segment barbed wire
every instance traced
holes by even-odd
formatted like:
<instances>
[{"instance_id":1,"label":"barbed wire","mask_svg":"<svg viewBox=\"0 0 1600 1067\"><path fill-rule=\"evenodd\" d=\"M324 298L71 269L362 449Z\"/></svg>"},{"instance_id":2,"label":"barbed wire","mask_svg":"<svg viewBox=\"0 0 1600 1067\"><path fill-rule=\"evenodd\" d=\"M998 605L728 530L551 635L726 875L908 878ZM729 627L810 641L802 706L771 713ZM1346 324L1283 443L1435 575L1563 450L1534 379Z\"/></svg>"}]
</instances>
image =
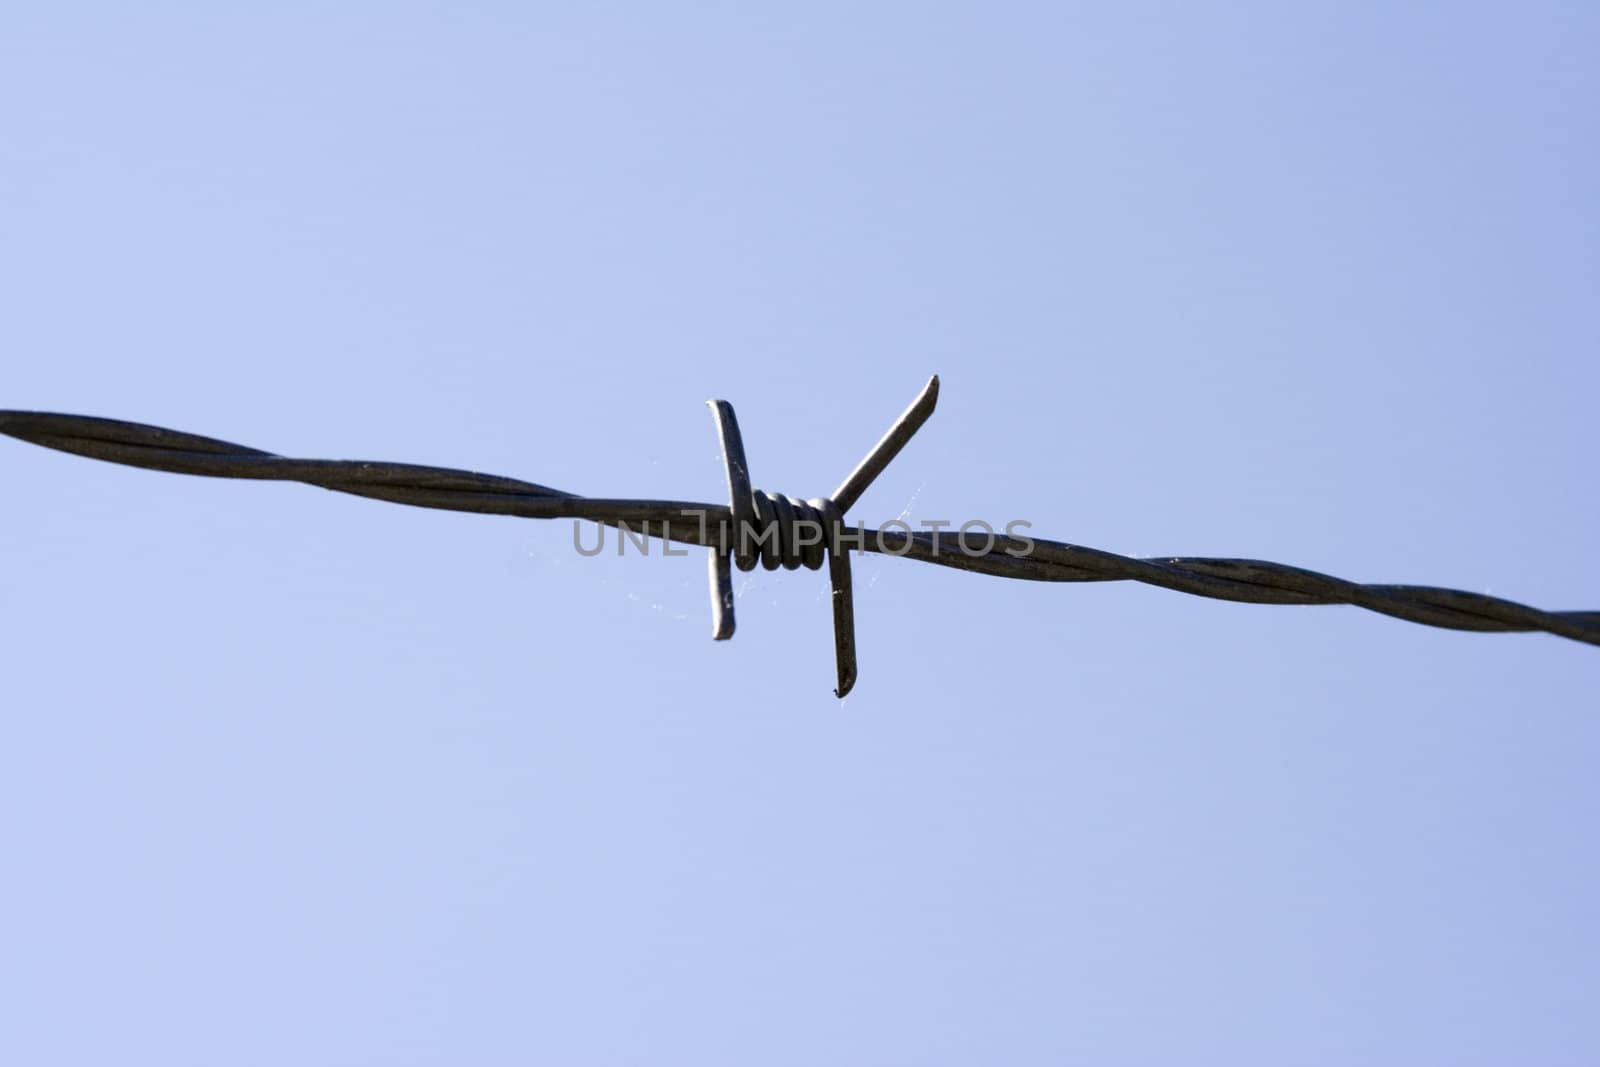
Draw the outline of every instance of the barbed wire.
<instances>
[{"instance_id":1,"label":"barbed wire","mask_svg":"<svg viewBox=\"0 0 1600 1067\"><path fill-rule=\"evenodd\" d=\"M1600 611L1551 612L1483 594L1428 586L1356 583L1298 567L1250 559L1163 557L1137 558L1040 538L957 531L920 532L849 525L843 516L932 414L940 385L936 375L867 456L830 496L803 500L753 489L737 418L727 401L709 400L722 446L729 496L727 505L666 500L591 498L512 478L454 469L399 463L291 458L208 437L120 420L44 412L0 411L0 433L44 447L135 467L202 476L302 482L329 490L420 507L541 519L575 518L708 549L714 638L723 641L734 633L732 569L830 568L839 698L847 694L857 678L849 550L876 552L999 577L1048 582L1134 581L1213 599L1260 604L1347 604L1412 622L1449 629L1485 632L1542 632L1600 646Z\"/></svg>"}]
</instances>

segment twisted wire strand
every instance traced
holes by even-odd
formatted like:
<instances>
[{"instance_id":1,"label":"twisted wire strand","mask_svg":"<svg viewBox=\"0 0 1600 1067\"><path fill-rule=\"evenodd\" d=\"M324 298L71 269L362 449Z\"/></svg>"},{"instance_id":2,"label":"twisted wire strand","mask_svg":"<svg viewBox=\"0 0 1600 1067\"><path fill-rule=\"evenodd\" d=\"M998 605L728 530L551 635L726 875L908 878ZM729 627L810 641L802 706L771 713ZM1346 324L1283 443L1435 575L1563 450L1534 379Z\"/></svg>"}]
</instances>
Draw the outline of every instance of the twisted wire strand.
<instances>
[{"instance_id":1,"label":"twisted wire strand","mask_svg":"<svg viewBox=\"0 0 1600 1067\"><path fill-rule=\"evenodd\" d=\"M1291 565L1248 559L1165 557L1137 558L1041 538L879 529L847 525L841 517L932 411L937 378L832 496L802 500L752 489L733 411L724 401L711 402L722 434L730 494L730 505L651 499L588 498L535 483L471 471L400 463L292 458L209 437L126 421L46 412L0 411L0 433L43 447L134 467L202 476L299 482L342 493L419 507L540 519L571 518L596 521L711 550L715 637L732 634L732 596L727 564L819 568L827 559L835 582L836 632L843 580L843 609L849 610L848 550L875 552L998 577L1049 582L1134 581L1203 597L1253 604L1347 604L1419 624L1476 632L1541 632L1600 646L1600 611L1547 611L1489 595L1429 586L1357 583ZM853 643L840 634L840 696L854 680ZM827 533L819 544L800 544L798 520L820 522ZM751 546L748 529L765 539Z\"/></svg>"}]
</instances>

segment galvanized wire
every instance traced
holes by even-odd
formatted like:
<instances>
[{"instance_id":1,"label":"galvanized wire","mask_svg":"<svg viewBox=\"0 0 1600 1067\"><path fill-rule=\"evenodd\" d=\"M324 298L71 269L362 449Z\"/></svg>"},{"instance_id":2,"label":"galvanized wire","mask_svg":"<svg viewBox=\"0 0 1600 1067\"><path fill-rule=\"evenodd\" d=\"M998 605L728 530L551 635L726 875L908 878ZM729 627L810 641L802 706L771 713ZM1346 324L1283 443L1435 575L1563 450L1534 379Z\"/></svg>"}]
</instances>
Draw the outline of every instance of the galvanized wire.
<instances>
[{"instance_id":1,"label":"galvanized wire","mask_svg":"<svg viewBox=\"0 0 1600 1067\"><path fill-rule=\"evenodd\" d=\"M939 384L936 378L832 496L803 502L753 490L731 406L712 400L728 471L730 504L643 499L590 498L521 480L469 471L398 463L290 458L221 440L120 420L42 412L0 411L0 433L49 448L135 467L202 476L302 482L329 490L420 507L541 519L574 518L620 527L710 549L714 637L733 634L730 562L746 570L756 564L817 566L826 556L833 581L840 697L850 690L856 674L848 564L849 547L995 576L1035 581L1088 582L1131 580L1204 597L1255 604L1348 604L1416 623L1458 630L1486 632L1542 632L1600 646L1600 611L1546 611L1484 594L1427 586L1356 583L1294 566L1248 559L1164 557L1136 558L1041 538L882 529L849 525L840 518L932 412ZM784 541L800 514L826 519L827 536L820 552ZM737 535L748 523L780 537L770 552L755 552Z\"/></svg>"}]
</instances>

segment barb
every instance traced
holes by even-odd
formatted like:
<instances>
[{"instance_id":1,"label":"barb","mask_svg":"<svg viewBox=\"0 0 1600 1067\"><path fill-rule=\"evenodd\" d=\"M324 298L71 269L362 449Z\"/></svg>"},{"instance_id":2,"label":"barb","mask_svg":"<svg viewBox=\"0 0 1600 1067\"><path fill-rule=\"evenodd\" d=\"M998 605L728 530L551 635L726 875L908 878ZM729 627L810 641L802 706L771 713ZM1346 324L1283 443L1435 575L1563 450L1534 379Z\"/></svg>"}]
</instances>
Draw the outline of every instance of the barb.
<instances>
[{"instance_id":1,"label":"barb","mask_svg":"<svg viewBox=\"0 0 1600 1067\"><path fill-rule=\"evenodd\" d=\"M579 518L708 548L714 639L728 639L735 630L731 568L828 567L832 589L839 698L849 692L857 676L849 547L1012 579L1063 582L1135 581L1208 598L1256 604L1348 604L1416 623L1457 630L1485 632L1541 632L1600 646L1600 611L1549 612L1488 595L1428 586L1360 584L1284 564L1244 559L1163 557L1140 559L1045 539L941 532L921 533L850 526L843 517L934 411L939 381L936 376L831 497L803 500L754 490L734 409L725 401L709 400L722 446L729 498L728 505L663 500L588 498L526 481L462 470L396 463L291 458L208 437L125 421L44 412L0 411L0 433L44 447L135 467L203 476L301 482L334 491L420 507L541 519Z\"/></svg>"}]
</instances>

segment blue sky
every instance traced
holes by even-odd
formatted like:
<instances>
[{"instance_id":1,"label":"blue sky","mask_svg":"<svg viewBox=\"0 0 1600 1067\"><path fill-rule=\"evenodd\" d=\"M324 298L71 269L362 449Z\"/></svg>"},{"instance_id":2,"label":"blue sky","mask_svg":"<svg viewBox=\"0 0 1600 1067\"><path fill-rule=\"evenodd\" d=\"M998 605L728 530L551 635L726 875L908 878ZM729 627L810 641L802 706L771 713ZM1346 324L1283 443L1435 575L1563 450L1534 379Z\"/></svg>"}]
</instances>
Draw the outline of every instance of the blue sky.
<instances>
[{"instance_id":1,"label":"blue sky","mask_svg":"<svg viewBox=\"0 0 1600 1067\"><path fill-rule=\"evenodd\" d=\"M579 557L570 525L421 511L288 485L177 477L102 464L0 440L0 647L7 695L0 721L0 1059L25 1064L343 1064L1590 1064L1598 1060L1600 651L1550 636L1442 632L1347 608L1236 606L1139 586L1022 584L874 557L855 564L860 683L836 702L825 577L760 571L741 583L737 637L711 642L703 558ZM829 492L933 372L944 384L938 412L853 512L860 520L1029 520L1040 535L1126 553L1265 557L1364 581L1458 586L1554 609L1600 609L1594 459L1600 14L1589 5L606 5L43 5L12 13L0 42L0 406L131 418L298 456L402 460L502 473L588 495L723 499L708 396L736 405L757 485L801 497Z\"/></svg>"}]
</instances>

